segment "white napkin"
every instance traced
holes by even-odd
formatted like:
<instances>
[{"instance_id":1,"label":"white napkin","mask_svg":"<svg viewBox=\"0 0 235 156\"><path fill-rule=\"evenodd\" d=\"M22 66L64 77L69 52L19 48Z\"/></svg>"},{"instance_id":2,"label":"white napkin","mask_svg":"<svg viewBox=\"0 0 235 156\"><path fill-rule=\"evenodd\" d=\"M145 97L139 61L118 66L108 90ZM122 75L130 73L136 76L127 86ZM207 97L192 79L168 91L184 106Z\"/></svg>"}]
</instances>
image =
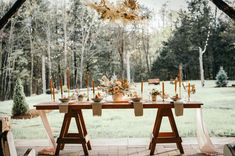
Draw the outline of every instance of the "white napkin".
<instances>
[{"instance_id":1,"label":"white napkin","mask_svg":"<svg viewBox=\"0 0 235 156\"><path fill-rule=\"evenodd\" d=\"M184 105L183 107L184 103L181 101L176 101L174 102L175 114L177 116L182 116L183 114Z\"/></svg>"},{"instance_id":2,"label":"white napkin","mask_svg":"<svg viewBox=\"0 0 235 156\"><path fill-rule=\"evenodd\" d=\"M93 116L101 116L102 114L102 103L97 102L93 102L92 105Z\"/></svg>"},{"instance_id":3,"label":"white napkin","mask_svg":"<svg viewBox=\"0 0 235 156\"><path fill-rule=\"evenodd\" d=\"M68 113L68 103L63 103L59 104L59 112L62 113Z\"/></svg>"},{"instance_id":4,"label":"white napkin","mask_svg":"<svg viewBox=\"0 0 235 156\"><path fill-rule=\"evenodd\" d=\"M143 116L143 106L142 102L133 102L134 108L135 117L136 116Z\"/></svg>"}]
</instances>

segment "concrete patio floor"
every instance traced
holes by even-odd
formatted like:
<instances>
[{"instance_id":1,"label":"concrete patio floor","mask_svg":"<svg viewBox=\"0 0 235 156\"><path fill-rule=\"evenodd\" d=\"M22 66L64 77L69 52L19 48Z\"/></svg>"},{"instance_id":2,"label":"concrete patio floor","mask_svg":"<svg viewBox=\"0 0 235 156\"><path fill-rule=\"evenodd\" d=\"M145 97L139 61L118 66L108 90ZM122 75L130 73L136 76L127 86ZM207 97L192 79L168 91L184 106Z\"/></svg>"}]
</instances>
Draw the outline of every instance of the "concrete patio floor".
<instances>
[{"instance_id":1,"label":"concrete patio floor","mask_svg":"<svg viewBox=\"0 0 235 156\"><path fill-rule=\"evenodd\" d=\"M145 156L149 155L148 144L151 139L145 138L123 138L121 139L91 139L92 149L89 153L92 156ZM15 140L15 144L17 149L18 155L23 155L27 148L34 148L37 152L44 147L49 146L48 140L44 139L39 140ZM183 146L185 153L184 155L199 156L203 156L199 149L196 138L183 138ZM177 149L175 144L160 144L156 146L155 155L160 156L172 156L181 155ZM66 145L64 150L60 152L60 155L65 156L83 156L84 154L81 145ZM223 148L224 144L235 143L235 137L230 137L228 138L212 138L212 142L213 142L219 154L217 155L223 155Z\"/></svg>"}]
</instances>

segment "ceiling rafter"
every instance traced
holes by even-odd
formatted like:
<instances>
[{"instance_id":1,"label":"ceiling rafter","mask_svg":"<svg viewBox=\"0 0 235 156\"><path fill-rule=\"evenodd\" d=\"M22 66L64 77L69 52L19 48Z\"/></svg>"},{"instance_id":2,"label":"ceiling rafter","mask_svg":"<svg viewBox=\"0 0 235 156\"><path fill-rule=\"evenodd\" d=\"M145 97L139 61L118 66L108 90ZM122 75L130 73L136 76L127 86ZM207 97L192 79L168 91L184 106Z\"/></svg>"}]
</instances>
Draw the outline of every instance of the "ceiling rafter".
<instances>
[{"instance_id":1,"label":"ceiling rafter","mask_svg":"<svg viewBox=\"0 0 235 156\"><path fill-rule=\"evenodd\" d=\"M4 27L5 23L6 25L8 21L18 10L26 0L16 0L16 1L12 6L0 20L0 30Z\"/></svg>"},{"instance_id":2,"label":"ceiling rafter","mask_svg":"<svg viewBox=\"0 0 235 156\"><path fill-rule=\"evenodd\" d=\"M234 8L233 8L227 4L227 3L222 0L211 0L216 6L226 14L232 19L235 21L235 12Z\"/></svg>"}]
</instances>

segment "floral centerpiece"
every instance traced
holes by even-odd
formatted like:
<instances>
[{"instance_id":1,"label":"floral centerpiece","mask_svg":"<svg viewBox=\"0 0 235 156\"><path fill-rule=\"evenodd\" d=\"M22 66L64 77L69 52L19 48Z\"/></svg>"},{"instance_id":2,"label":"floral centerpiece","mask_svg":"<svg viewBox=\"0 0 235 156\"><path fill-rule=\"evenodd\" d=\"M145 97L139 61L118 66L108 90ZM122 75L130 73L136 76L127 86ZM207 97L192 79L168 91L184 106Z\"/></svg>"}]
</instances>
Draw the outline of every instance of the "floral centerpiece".
<instances>
[{"instance_id":1,"label":"floral centerpiece","mask_svg":"<svg viewBox=\"0 0 235 156\"><path fill-rule=\"evenodd\" d=\"M117 79L116 76L113 76L110 81L106 76L104 76L99 80L100 82L100 88L101 88L106 91L106 93L110 94L111 95L112 95L114 101L120 101L125 94L129 89L129 84L127 80L125 80Z\"/></svg>"}]
</instances>

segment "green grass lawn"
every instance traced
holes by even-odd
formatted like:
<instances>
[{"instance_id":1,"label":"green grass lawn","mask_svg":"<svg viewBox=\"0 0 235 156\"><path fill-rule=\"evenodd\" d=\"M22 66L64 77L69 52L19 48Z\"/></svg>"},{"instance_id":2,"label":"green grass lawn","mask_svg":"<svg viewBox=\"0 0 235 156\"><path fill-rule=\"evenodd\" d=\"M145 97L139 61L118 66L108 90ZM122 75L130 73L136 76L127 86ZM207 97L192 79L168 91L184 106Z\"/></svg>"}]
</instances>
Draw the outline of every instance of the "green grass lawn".
<instances>
[{"instance_id":1,"label":"green grass lawn","mask_svg":"<svg viewBox=\"0 0 235 156\"><path fill-rule=\"evenodd\" d=\"M204 103L203 112L204 119L211 136L235 136L235 88L230 87L224 88L215 88L215 81L206 81L206 85L203 89L200 85L200 81L191 81L191 84L196 84L196 94L192 95L192 101L200 101ZM119 138L124 137L149 137L150 135L156 114L156 110L144 110L144 117L135 117L133 110L103 110L102 117L93 117L91 110L86 110L83 112L89 135L93 138L102 138L115 137ZM12 120L12 128L15 138L19 139L30 138L46 138L46 134L41 121L40 117L24 120ZM196 120L195 118L196 114L194 109L186 109L184 112L184 116L175 118L181 136L195 136L196 124ZM55 135L58 136L62 122L63 114L61 114L57 111L53 111L48 114L48 117ZM27 97L27 102L32 109L33 105L41 102L50 100L50 95L40 95L38 96ZM8 101L0 102L0 116L5 115L11 115L12 101ZM160 90L161 86L157 85L149 85L144 83L145 99L150 99L148 94L152 88L157 88ZM168 82L165 82L166 91L172 96L175 87ZM167 120L164 119L162 126L162 130L170 130ZM76 131L74 122L69 130ZM135 88L139 91L141 84L137 83ZM235 84L235 81L230 81L228 85Z\"/></svg>"}]
</instances>

